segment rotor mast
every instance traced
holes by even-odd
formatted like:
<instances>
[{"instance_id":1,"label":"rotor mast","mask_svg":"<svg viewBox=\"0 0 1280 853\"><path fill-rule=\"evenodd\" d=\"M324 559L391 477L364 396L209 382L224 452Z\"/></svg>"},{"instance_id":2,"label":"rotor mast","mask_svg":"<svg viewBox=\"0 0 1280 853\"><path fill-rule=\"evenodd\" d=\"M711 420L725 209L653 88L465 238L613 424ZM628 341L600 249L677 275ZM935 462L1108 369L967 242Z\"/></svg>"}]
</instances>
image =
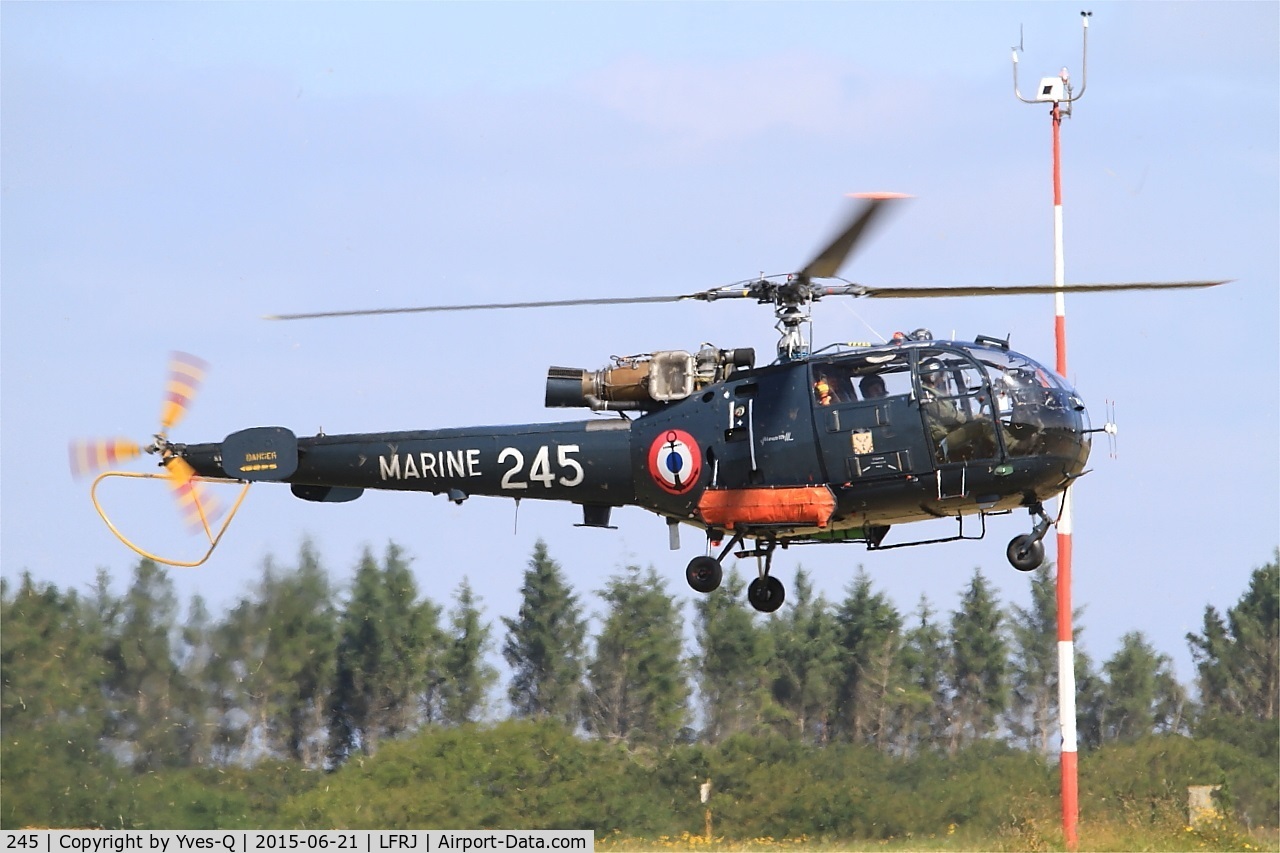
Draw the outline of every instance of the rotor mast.
<instances>
[{"instance_id":1,"label":"rotor mast","mask_svg":"<svg viewBox=\"0 0 1280 853\"><path fill-rule=\"evenodd\" d=\"M802 306L807 307L814 298L806 291L802 296L785 294L791 288L783 287L775 304L775 315L778 321L775 327L781 335L777 346L777 358L779 362L785 362L803 359L809 355L810 345L805 339L802 327L811 321L809 310L802 310Z\"/></svg>"}]
</instances>

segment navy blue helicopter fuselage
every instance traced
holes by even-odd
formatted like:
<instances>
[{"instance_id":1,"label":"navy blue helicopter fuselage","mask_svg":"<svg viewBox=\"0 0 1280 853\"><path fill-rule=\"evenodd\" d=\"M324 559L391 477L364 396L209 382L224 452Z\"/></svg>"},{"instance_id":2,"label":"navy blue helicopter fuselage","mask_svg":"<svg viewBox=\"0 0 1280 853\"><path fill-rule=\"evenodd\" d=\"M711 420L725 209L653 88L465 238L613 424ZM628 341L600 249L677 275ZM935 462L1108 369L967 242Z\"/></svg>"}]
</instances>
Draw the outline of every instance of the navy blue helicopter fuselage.
<instances>
[{"instance_id":1,"label":"navy blue helicopter fuselage","mask_svg":"<svg viewBox=\"0 0 1280 853\"><path fill-rule=\"evenodd\" d=\"M185 446L183 456L203 477L289 482L298 497L320 501L347 501L370 489L432 492L460 502L473 495L567 501L583 505L586 526L607 526L611 507L639 506L672 520L708 529L717 540L723 531L782 542L865 540L878 545L888 525L1033 507L1060 493L1083 472L1090 448L1086 407L1064 379L1033 360L994 343L915 341L827 354L735 372L631 419L610 415L573 422L299 437L282 428L255 428L229 436L225 442Z\"/></svg>"}]
</instances>

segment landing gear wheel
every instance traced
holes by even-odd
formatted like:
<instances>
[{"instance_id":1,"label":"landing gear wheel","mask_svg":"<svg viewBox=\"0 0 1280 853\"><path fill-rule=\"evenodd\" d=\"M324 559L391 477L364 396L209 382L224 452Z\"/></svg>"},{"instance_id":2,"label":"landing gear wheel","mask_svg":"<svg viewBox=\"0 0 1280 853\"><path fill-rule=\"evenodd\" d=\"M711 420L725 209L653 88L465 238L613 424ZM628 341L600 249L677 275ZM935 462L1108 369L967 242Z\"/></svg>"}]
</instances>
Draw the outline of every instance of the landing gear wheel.
<instances>
[{"instance_id":1,"label":"landing gear wheel","mask_svg":"<svg viewBox=\"0 0 1280 853\"><path fill-rule=\"evenodd\" d=\"M710 556L699 556L692 559L686 569L686 578L691 588L700 593L710 593L720 586L723 574L722 567L718 560Z\"/></svg>"},{"instance_id":2,"label":"landing gear wheel","mask_svg":"<svg viewBox=\"0 0 1280 853\"><path fill-rule=\"evenodd\" d=\"M758 612L771 613L779 609L785 598L785 589L781 581L771 575L753 579L748 587L747 594L749 602Z\"/></svg>"},{"instance_id":3,"label":"landing gear wheel","mask_svg":"<svg viewBox=\"0 0 1280 853\"><path fill-rule=\"evenodd\" d=\"M1045 549L1042 541L1035 538L1030 534L1024 534L1013 538L1007 547L1007 557L1011 565L1016 569L1023 572L1029 572L1039 568L1044 561Z\"/></svg>"}]
</instances>

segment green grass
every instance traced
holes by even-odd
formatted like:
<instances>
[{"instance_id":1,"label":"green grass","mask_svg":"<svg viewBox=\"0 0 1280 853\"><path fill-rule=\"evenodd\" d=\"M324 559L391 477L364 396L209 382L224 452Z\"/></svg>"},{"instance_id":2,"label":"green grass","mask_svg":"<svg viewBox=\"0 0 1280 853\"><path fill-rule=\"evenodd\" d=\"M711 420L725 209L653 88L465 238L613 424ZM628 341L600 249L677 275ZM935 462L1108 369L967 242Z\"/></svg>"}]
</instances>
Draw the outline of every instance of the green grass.
<instances>
[{"instance_id":1,"label":"green grass","mask_svg":"<svg viewBox=\"0 0 1280 853\"><path fill-rule=\"evenodd\" d=\"M597 836L594 848L601 853L666 853L670 851L693 853L756 853L835 853L839 851L999 851L1066 851L1061 825L1043 825L1036 821L1025 821L1003 828L993 836L968 833L953 826L941 835L911 836L870 840L799 837L736 839L714 834L712 838L686 833L649 839L628 837L619 833ZM1218 851L1280 851L1280 831L1274 827L1250 832L1223 822L1210 822L1191 828L1180 816L1169 815L1156 822L1127 820L1080 825L1078 850L1102 853L1162 853Z\"/></svg>"}]
</instances>

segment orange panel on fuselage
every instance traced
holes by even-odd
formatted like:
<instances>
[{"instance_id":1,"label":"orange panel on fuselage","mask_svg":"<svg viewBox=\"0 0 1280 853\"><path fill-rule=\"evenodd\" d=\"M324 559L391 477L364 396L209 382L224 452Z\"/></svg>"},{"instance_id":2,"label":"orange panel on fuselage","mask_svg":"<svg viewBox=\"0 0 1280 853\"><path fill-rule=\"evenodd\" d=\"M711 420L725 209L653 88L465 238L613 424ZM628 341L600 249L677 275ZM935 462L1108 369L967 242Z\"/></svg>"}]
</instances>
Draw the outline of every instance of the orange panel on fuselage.
<instances>
[{"instance_id":1,"label":"orange panel on fuselage","mask_svg":"<svg viewBox=\"0 0 1280 853\"><path fill-rule=\"evenodd\" d=\"M835 496L828 486L800 486L796 487L756 487L736 489L707 489L701 497L698 508L703 521L710 526L732 529L738 524L806 524L826 527L836 507Z\"/></svg>"}]
</instances>

